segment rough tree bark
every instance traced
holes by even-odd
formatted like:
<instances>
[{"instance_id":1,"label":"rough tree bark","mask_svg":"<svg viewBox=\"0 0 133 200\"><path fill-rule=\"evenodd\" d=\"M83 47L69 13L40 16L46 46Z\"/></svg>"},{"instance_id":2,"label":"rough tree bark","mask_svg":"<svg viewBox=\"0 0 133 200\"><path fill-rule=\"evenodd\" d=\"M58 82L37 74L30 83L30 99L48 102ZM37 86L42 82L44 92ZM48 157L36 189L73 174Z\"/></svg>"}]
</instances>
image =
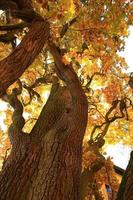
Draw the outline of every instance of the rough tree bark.
<instances>
[{"instance_id":1,"label":"rough tree bark","mask_svg":"<svg viewBox=\"0 0 133 200\"><path fill-rule=\"evenodd\" d=\"M58 75L66 84L66 86L60 86L59 83L55 83L52 88L50 96L39 117L30 135L22 132L24 121L22 117L22 113L23 109L17 97L18 93L15 89L9 100L11 105L14 107L13 122L9 129L9 135L12 145L12 150L10 155L4 165L0 177L0 194L1 200L79 200L79 194L80 181L81 167L82 143L87 122L88 109L87 100L77 77L72 67L73 66L65 66L62 61L62 59L55 45L50 40L49 47L55 61L56 70Z\"/></svg>"},{"instance_id":2,"label":"rough tree bark","mask_svg":"<svg viewBox=\"0 0 133 200\"><path fill-rule=\"evenodd\" d=\"M0 199L5 200L79 200L79 194L80 179L81 167L82 142L87 122L88 109L87 100L72 66L66 66L62 63L62 59L55 45L51 42L49 42L49 47L56 64L56 70L59 76L66 84L66 86L61 86L57 83L53 84L50 96L47 103L44 107L30 135L26 134L22 130L25 122L22 116L23 108L17 97L21 91L18 89L14 89L11 96L8 97L10 104L14 109L14 113L12 119L12 123L9 129L9 136L12 146L11 153L6 161L0 174ZM22 41L20 45L6 58L0 62L0 96L4 93L9 85L13 83L25 70L33 61L44 45L49 36L49 25L47 21L36 15L32 9L30 0L6 1L4 0L0 2L0 6L4 9L11 9L12 16L18 17L28 21L28 22L32 20L32 23L29 32Z\"/></svg>"},{"instance_id":3,"label":"rough tree bark","mask_svg":"<svg viewBox=\"0 0 133 200\"><path fill-rule=\"evenodd\" d=\"M11 8L11 14L15 17L26 19L32 21L29 31L22 41L13 51L9 56L1 61L0 62L0 96L1 96L6 93L6 89L19 78L22 74L34 60L38 54L39 54L43 47L49 36L49 24L47 20L45 20L40 16L35 13L30 5L30 1L26 1L24 0L20 1L16 1L17 3L15 8L19 8L14 10L14 6L12 10L12 3L15 4L15 2L11 1L7 1L3 0L3 5L1 1L0 4L0 8L7 9Z\"/></svg>"},{"instance_id":4,"label":"rough tree bark","mask_svg":"<svg viewBox=\"0 0 133 200\"><path fill-rule=\"evenodd\" d=\"M133 172L133 152L131 152L130 159L126 170L123 176L120 186L116 200L133 200L133 180L132 176Z\"/></svg>"}]
</instances>

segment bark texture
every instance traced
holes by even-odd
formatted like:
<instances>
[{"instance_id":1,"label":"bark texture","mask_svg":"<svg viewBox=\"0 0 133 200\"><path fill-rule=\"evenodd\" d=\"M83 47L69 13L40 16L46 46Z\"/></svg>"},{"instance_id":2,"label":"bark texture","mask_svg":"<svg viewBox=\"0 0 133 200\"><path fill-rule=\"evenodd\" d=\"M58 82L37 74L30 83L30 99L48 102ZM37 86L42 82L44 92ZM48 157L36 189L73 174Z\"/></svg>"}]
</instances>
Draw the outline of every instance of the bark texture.
<instances>
[{"instance_id":1,"label":"bark texture","mask_svg":"<svg viewBox=\"0 0 133 200\"><path fill-rule=\"evenodd\" d=\"M9 56L0 62L0 95L2 95L10 85L16 81L22 74L31 63L32 63L43 47L46 41L49 36L49 26L47 21L39 20L37 20L32 23L32 24L29 32L22 41Z\"/></svg>"},{"instance_id":2,"label":"bark texture","mask_svg":"<svg viewBox=\"0 0 133 200\"><path fill-rule=\"evenodd\" d=\"M57 82L53 84L50 96L29 136L21 131L23 125L22 110L22 106L17 98L18 92L14 91L10 98L9 96L10 102L14 109L13 122L9 130L9 136L12 143L12 150L10 155L4 165L0 177L0 194L1 200L79 200L80 198L79 192L80 184L81 167L82 143L87 123L88 109L87 100L79 81L71 65L67 66L63 65L62 59L55 45L49 40L49 48L55 60L55 67L59 77L66 83L66 86L62 86ZM22 121L21 124L18 122Z\"/></svg>"},{"instance_id":3,"label":"bark texture","mask_svg":"<svg viewBox=\"0 0 133 200\"><path fill-rule=\"evenodd\" d=\"M10 7L10 2L15 3L15 1L14 2L10 1L4 1L3 5L5 5L4 9L7 9L11 7L11 13L13 16L25 19L25 18L31 21L32 21L29 31L22 41L13 51L9 56L1 61L0 62L0 96L5 93L7 88L18 79L27 68L34 60L38 54L39 54L48 38L50 30L48 21L39 16L33 11L31 6L30 1L26 1L22 0L24 1L16 1L17 2L16 6L17 10L12 9L11 5ZM0 5L1 7L1 2Z\"/></svg>"},{"instance_id":4,"label":"bark texture","mask_svg":"<svg viewBox=\"0 0 133 200\"><path fill-rule=\"evenodd\" d=\"M133 170L133 152L131 152L130 159L129 163L125 172L122 179L118 193L117 198L116 200L133 200L133 176L132 178Z\"/></svg>"},{"instance_id":5,"label":"bark texture","mask_svg":"<svg viewBox=\"0 0 133 200\"><path fill-rule=\"evenodd\" d=\"M55 45L49 40L49 48L54 59L56 70L58 75L66 84L66 86L60 86L58 82L53 85L50 96L39 117L33 129L29 135L22 131L25 122L22 116L23 111L23 107L17 97L22 91L17 89L13 90L12 95L8 97L10 104L14 109L14 113L12 119L12 123L9 129L9 136L12 146L11 153L5 162L2 170L0 174L0 199L3 200L79 200L79 192L81 168L82 142L84 135L87 122L88 109L87 100L72 66L66 66L63 64L62 59ZM6 92L7 87L19 78L25 70L34 60L43 47L49 36L49 23L33 12L30 0L6 1L4 0L0 2L0 7L3 9L11 9L12 16L20 18L24 20L28 23L32 21L29 31L20 44L9 56L0 62L0 95Z\"/></svg>"}]
</instances>

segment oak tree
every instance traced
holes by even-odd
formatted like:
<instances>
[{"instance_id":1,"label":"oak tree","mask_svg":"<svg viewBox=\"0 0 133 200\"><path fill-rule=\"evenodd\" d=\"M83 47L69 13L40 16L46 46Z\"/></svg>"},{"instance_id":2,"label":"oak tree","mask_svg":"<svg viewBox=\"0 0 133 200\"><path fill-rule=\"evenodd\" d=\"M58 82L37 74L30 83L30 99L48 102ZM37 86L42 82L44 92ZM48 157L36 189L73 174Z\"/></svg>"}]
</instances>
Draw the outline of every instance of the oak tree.
<instances>
[{"instance_id":1,"label":"oak tree","mask_svg":"<svg viewBox=\"0 0 133 200\"><path fill-rule=\"evenodd\" d=\"M1 58L0 65L0 90L1 102L6 101L6 111L4 112L6 116L5 122L8 128L6 136L1 132L0 138L5 137L4 148L0 151L5 151L5 149L11 147L9 155L5 157L0 177L0 196L2 200L57 200L74 200L89 198L102 199L102 195L100 192L101 186L105 179L105 171L109 172L110 181L106 178L112 190L111 198L115 200L118 187L115 180L110 178L115 176L112 163L104 158L100 150L103 146L109 143L114 143L121 140L128 144L132 145L132 137L131 133L132 127L132 93L131 80L132 76L125 73L123 69L127 68L126 62L118 53L124 49L124 38L128 36L128 27L133 23L132 6L132 2L123 0L118 1L102 0L95 1L91 0L82 1L78 0L31 0L2 0L0 3L1 14L0 23L0 54ZM123 183L121 184L117 199L132 199L132 180L131 176L133 167L132 157L125 175L123 179L126 183L126 189L123 190ZM52 88L46 103L46 95ZM82 160L82 150L83 152L83 163Z\"/></svg>"}]
</instances>

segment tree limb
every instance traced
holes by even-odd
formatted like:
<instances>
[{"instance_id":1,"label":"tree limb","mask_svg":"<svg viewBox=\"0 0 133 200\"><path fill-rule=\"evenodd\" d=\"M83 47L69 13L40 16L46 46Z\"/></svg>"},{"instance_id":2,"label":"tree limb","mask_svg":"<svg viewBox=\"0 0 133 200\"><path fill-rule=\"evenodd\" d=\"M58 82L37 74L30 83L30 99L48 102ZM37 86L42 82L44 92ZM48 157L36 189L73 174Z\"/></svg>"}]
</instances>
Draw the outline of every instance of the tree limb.
<instances>
[{"instance_id":1,"label":"tree limb","mask_svg":"<svg viewBox=\"0 0 133 200\"><path fill-rule=\"evenodd\" d=\"M21 42L8 57L0 61L0 96L5 93L7 88L20 77L27 67L33 62L36 57L40 52L43 47L49 36L49 23L45 20L39 19L41 20L34 20L31 25L30 29L26 36L25 36Z\"/></svg>"},{"instance_id":2,"label":"tree limb","mask_svg":"<svg viewBox=\"0 0 133 200\"><path fill-rule=\"evenodd\" d=\"M16 144L19 139L19 135L22 131L22 129L25 123L25 121L22 115L23 113L23 107L17 96L21 94L22 90L22 84L21 86L20 81L18 81L19 87L20 88L14 88L11 95L8 95L7 97L10 104L14 109L14 111L12 117L12 123L9 128L8 131L9 136L11 143L13 147L17 145Z\"/></svg>"},{"instance_id":3,"label":"tree limb","mask_svg":"<svg viewBox=\"0 0 133 200\"><path fill-rule=\"evenodd\" d=\"M60 37L63 38L63 37L68 30L70 26L74 24L77 20L78 17L74 17L72 20L65 24L64 24L62 29L60 33Z\"/></svg>"},{"instance_id":4,"label":"tree limb","mask_svg":"<svg viewBox=\"0 0 133 200\"><path fill-rule=\"evenodd\" d=\"M34 20L37 19L42 19L42 17L37 14L34 10L30 9L23 9L21 10L11 10L11 13L12 17L18 18L23 20L29 23L30 23Z\"/></svg>"},{"instance_id":5,"label":"tree limb","mask_svg":"<svg viewBox=\"0 0 133 200\"><path fill-rule=\"evenodd\" d=\"M95 72L91 77L87 76L87 84L85 85L86 89L89 89L90 85L92 82L94 77L98 75L101 76L105 75L104 74L99 72Z\"/></svg>"},{"instance_id":6,"label":"tree limb","mask_svg":"<svg viewBox=\"0 0 133 200\"><path fill-rule=\"evenodd\" d=\"M132 200L132 196L133 184L133 176L132 178L133 170L133 150L131 153L129 162L125 172L122 178L122 179L119 189L116 200Z\"/></svg>"},{"instance_id":7,"label":"tree limb","mask_svg":"<svg viewBox=\"0 0 133 200\"><path fill-rule=\"evenodd\" d=\"M38 54L39 54L43 47L49 36L50 28L49 30L49 25L48 21L43 19L43 18L33 11L30 0L17 0L19 1L14 0L14 1L18 6L20 10L15 10L11 8L11 14L18 17L22 18L26 16L26 19L31 20L32 20L32 23L28 33L26 35L21 42L13 51L9 56L1 61L0 62L0 96L5 93L6 93L6 89L14 82L18 79L27 68L34 60ZM5 2L7 1L2 0Z\"/></svg>"},{"instance_id":8,"label":"tree limb","mask_svg":"<svg viewBox=\"0 0 133 200\"><path fill-rule=\"evenodd\" d=\"M25 22L22 22L22 23L10 25L4 25L2 26L1 24L0 29L0 31L11 31L25 28L26 27L30 26L30 24Z\"/></svg>"},{"instance_id":9,"label":"tree limb","mask_svg":"<svg viewBox=\"0 0 133 200\"><path fill-rule=\"evenodd\" d=\"M97 140L99 137L104 137L106 134L108 130L110 124L116 120L124 117L125 115L122 114L121 116L117 115L119 116L114 116L110 118L109 117L109 116L112 112L118 105L120 101L121 100L116 100L114 101L113 101L112 105L108 111L105 116L105 121L100 125L95 125L91 133L91 134L90 138L92 139L94 134L96 130L103 127L104 125L104 128L101 133L98 134L95 139Z\"/></svg>"},{"instance_id":10,"label":"tree limb","mask_svg":"<svg viewBox=\"0 0 133 200\"><path fill-rule=\"evenodd\" d=\"M79 104L81 104L87 106L87 100L80 83L76 74L73 69L71 65L65 65L62 60L62 56L60 54L58 50L60 48L57 48L55 44L50 40L48 45L51 53L53 57L55 62L55 66L56 72L60 79L62 79L66 84L72 96L73 104L75 108L77 106L79 109Z\"/></svg>"}]
</instances>

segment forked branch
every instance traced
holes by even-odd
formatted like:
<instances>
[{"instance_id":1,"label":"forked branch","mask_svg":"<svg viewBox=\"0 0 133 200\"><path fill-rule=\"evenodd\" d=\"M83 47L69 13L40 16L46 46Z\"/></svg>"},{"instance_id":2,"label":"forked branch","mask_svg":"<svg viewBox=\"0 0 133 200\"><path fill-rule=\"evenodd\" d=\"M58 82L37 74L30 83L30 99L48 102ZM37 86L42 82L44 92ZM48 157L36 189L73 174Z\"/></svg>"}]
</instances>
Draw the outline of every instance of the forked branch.
<instances>
[{"instance_id":1,"label":"forked branch","mask_svg":"<svg viewBox=\"0 0 133 200\"><path fill-rule=\"evenodd\" d=\"M54 59L55 63L55 68L56 72L60 79L62 79L66 84L71 94L73 103L73 106L76 107L77 112L81 107L79 105L85 106L87 108L84 110L88 110L87 107L87 100L83 90L77 76L72 67L71 64L67 65L64 64L62 60L62 56L60 54L58 49L54 43L50 40L48 45L51 53Z\"/></svg>"}]
</instances>

